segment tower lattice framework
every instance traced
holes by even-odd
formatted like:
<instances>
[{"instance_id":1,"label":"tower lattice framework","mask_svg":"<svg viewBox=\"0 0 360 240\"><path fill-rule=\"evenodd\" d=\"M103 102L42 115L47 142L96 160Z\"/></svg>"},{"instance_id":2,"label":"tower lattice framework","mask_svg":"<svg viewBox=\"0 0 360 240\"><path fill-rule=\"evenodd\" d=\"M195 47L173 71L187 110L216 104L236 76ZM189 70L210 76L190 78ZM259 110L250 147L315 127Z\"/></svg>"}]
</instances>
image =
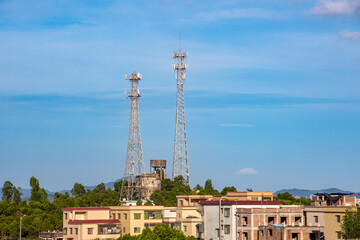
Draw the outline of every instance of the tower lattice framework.
<instances>
[{"instance_id":1,"label":"tower lattice framework","mask_svg":"<svg viewBox=\"0 0 360 240\"><path fill-rule=\"evenodd\" d=\"M127 81L128 79L131 84L131 91L125 94L125 96L130 98L131 107L130 114L130 120L128 142L126 160L124 175L122 186L121 190L120 199L126 198L127 201L131 201L133 198L137 190L136 187L136 176L141 174L145 174L145 170L143 158L142 144L141 140L140 127L139 104L139 99L141 96L140 92L138 88L138 84L142 77L140 73L134 72L129 76L125 76Z\"/></svg>"},{"instance_id":2,"label":"tower lattice framework","mask_svg":"<svg viewBox=\"0 0 360 240\"><path fill-rule=\"evenodd\" d=\"M187 68L187 64L184 64L184 59L187 58L187 52L182 53L180 48L178 52L173 52L173 58L177 60L177 63L173 65L174 72L176 70L177 90L177 98L176 113L175 136L174 146L173 167L173 179L177 176L182 175L187 185L190 185L189 169L188 164L187 140L186 135L186 123L185 119L184 96L184 82L186 77L185 73Z\"/></svg>"}]
</instances>

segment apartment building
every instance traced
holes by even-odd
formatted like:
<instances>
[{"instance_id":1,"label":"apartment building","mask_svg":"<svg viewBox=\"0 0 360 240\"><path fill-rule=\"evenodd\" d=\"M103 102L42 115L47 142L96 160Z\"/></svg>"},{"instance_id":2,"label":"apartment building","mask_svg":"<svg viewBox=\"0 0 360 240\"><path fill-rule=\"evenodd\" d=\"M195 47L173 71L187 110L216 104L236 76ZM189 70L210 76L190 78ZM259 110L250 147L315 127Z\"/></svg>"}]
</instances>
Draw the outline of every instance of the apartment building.
<instances>
[{"instance_id":1,"label":"apartment building","mask_svg":"<svg viewBox=\"0 0 360 240\"><path fill-rule=\"evenodd\" d=\"M157 224L163 224L163 214L164 206L110 206L110 219L115 220L121 221L121 225L122 234L138 235L142 233L143 229L148 228L153 228Z\"/></svg>"},{"instance_id":2,"label":"apartment building","mask_svg":"<svg viewBox=\"0 0 360 240\"><path fill-rule=\"evenodd\" d=\"M63 208L63 239L70 240L88 240L97 238L102 239L115 239L121 236L121 224L120 220L116 219L110 219L110 207L88 207L84 208Z\"/></svg>"},{"instance_id":3,"label":"apartment building","mask_svg":"<svg viewBox=\"0 0 360 240\"><path fill-rule=\"evenodd\" d=\"M350 207L344 206L331 206L317 207L312 206L306 207L304 209L306 217L306 225L311 226L318 226L323 228L325 239L341 239L340 233L341 229L341 222L344 215L345 215L346 210ZM351 207L349 208L356 209L356 207Z\"/></svg>"},{"instance_id":4,"label":"apartment building","mask_svg":"<svg viewBox=\"0 0 360 240\"><path fill-rule=\"evenodd\" d=\"M283 205L278 208L254 208L250 209L242 208L237 208L237 239L248 240L301 240L312 240L319 239L323 234L323 227L317 226L306 226L306 223L303 206Z\"/></svg>"},{"instance_id":5,"label":"apartment building","mask_svg":"<svg viewBox=\"0 0 360 240\"><path fill-rule=\"evenodd\" d=\"M237 222L239 217L235 215L238 211L237 209L246 209L247 213L253 209L265 209L269 208L274 209L278 209L282 204L278 201L210 201L203 201L199 203L202 207L202 214L203 224L200 228L201 239L209 240L212 239L219 239L219 235L221 235L221 239L225 240L242 239L238 237L242 235L242 229L237 230L237 226L245 227L241 221L245 221L245 218L240 218L240 222ZM247 221L251 221L250 227L253 224L252 217L248 217ZM252 236L248 232L248 237ZM247 238L250 239L256 239L254 238ZM219 219L221 220L219 225ZM221 204L219 207L219 203Z\"/></svg>"}]
</instances>

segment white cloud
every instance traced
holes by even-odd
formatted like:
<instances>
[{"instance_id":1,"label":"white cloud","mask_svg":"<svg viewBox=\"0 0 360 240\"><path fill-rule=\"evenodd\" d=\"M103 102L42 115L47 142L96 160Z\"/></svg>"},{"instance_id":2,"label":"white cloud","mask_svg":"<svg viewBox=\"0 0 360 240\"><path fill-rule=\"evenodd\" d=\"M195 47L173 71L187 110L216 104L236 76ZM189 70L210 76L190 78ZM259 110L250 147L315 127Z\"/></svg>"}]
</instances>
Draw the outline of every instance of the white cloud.
<instances>
[{"instance_id":1,"label":"white cloud","mask_svg":"<svg viewBox=\"0 0 360 240\"><path fill-rule=\"evenodd\" d=\"M250 124L220 124L217 126L224 127L253 127L256 125Z\"/></svg>"},{"instance_id":2,"label":"white cloud","mask_svg":"<svg viewBox=\"0 0 360 240\"><path fill-rule=\"evenodd\" d=\"M235 175L254 175L259 173L258 171L253 168L244 168L240 170L235 173Z\"/></svg>"},{"instance_id":3,"label":"white cloud","mask_svg":"<svg viewBox=\"0 0 360 240\"><path fill-rule=\"evenodd\" d=\"M319 0L316 6L309 11L310 14L319 15L352 15L360 6L360 0Z\"/></svg>"},{"instance_id":4,"label":"white cloud","mask_svg":"<svg viewBox=\"0 0 360 240\"><path fill-rule=\"evenodd\" d=\"M214 12L210 12L206 13L205 12L201 12L197 14L198 20L210 21L214 21L224 19L233 19L246 18L267 19L275 19L279 17L277 13L275 12L264 9L258 8L241 8L243 9L238 9L222 10Z\"/></svg>"},{"instance_id":5,"label":"white cloud","mask_svg":"<svg viewBox=\"0 0 360 240\"><path fill-rule=\"evenodd\" d=\"M353 40L351 41L356 41L360 40L360 32L351 32L347 30L343 30L345 31L340 32L340 34L339 34L341 38L346 39Z\"/></svg>"}]
</instances>

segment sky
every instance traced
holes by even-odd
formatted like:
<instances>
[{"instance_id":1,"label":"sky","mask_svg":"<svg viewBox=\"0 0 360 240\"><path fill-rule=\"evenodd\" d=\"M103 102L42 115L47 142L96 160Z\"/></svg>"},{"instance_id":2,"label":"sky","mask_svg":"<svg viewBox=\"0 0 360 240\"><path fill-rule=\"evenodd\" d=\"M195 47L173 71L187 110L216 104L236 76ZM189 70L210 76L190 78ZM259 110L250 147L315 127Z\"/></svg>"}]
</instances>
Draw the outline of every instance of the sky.
<instances>
[{"instance_id":1,"label":"sky","mask_svg":"<svg viewBox=\"0 0 360 240\"><path fill-rule=\"evenodd\" d=\"M142 95L140 101L140 115L142 142L145 167L148 173L150 159L167 159L168 177L171 177L175 126L176 83L171 52L179 50L179 33L181 33L181 49L188 52L188 68L184 88L190 174L191 185L204 184L206 179L211 179L215 187L234 186L241 191L249 188L274 191L285 188L321 189L335 187L345 190L360 191L360 126L360 0L158 0L129 1L15 0L0 0L0 185L9 180L17 186L28 188L31 175L37 177L42 187L54 192L71 188L76 181L89 186L122 178L124 172L129 126L130 103L123 95L131 86L125 79L125 74L136 70L144 76L139 85Z\"/></svg>"}]
</instances>

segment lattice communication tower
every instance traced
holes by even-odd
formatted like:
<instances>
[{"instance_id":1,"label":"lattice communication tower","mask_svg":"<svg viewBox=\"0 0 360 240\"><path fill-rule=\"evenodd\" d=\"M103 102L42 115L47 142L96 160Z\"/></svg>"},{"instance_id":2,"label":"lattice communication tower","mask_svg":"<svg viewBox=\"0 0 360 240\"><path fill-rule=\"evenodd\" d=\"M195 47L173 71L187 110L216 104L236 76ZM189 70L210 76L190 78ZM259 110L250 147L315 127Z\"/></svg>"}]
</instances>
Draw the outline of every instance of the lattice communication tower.
<instances>
[{"instance_id":1,"label":"lattice communication tower","mask_svg":"<svg viewBox=\"0 0 360 240\"><path fill-rule=\"evenodd\" d=\"M138 84L142 77L140 73L134 72L129 76L125 76L126 80L129 80L131 84L131 92L125 92L125 96L130 98L131 107L130 114L130 118L129 133L127 151L126 161L123 181L121 190L120 199L126 198L127 201L131 201L133 198L136 191L136 179L135 179L137 175L145 174L145 170L143 158L142 144L141 139L140 128L139 105L139 99L141 96L140 92L138 88Z\"/></svg>"},{"instance_id":2,"label":"lattice communication tower","mask_svg":"<svg viewBox=\"0 0 360 240\"><path fill-rule=\"evenodd\" d=\"M184 59L187 58L187 52L182 53L180 48L178 52L173 52L173 58L177 60L177 63L173 65L173 70L176 71L177 89L177 100L176 113L175 136L174 146L173 167L173 179L177 176L181 175L184 179L186 184L190 185L189 169L188 164L187 142L186 135L185 111L184 104L184 91L183 87L184 85L184 81L186 77L185 73L187 68L187 64L184 64Z\"/></svg>"}]
</instances>

